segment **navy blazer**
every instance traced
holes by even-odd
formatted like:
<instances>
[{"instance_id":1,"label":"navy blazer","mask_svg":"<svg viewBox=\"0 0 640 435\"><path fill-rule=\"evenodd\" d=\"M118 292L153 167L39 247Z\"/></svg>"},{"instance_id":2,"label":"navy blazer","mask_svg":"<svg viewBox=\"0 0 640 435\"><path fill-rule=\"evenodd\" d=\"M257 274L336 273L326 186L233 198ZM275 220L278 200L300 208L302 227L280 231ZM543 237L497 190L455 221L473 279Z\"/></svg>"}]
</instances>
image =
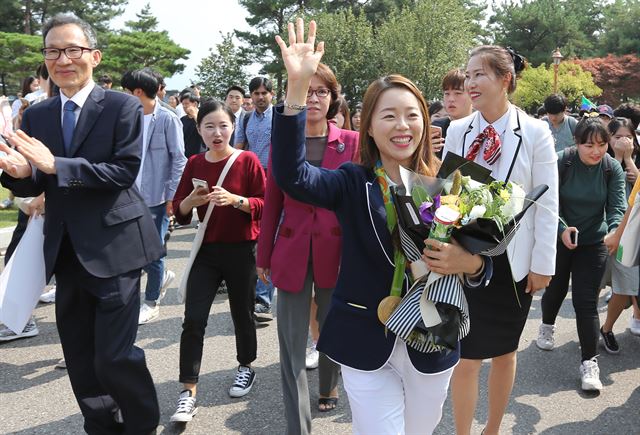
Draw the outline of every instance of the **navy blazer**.
<instances>
[{"instance_id":1,"label":"navy blazer","mask_svg":"<svg viewBox=\"0 0 640 435\"><path fill-rule=\"evenodd\" d=\"M272 132L272 162L275 179L282 190L295 199L334 211L342 228L343 246L340 270L331 305L318 342L318 349L337 362L360 370L371 371L381 368L388 360L392 352L396 336L389 331L385 335L385 327L377 318L378 303L389 294L394 270L392 240L386 224L386 215L382 194L372 169L348 162L334 170L314 167L305 162L305 133L306 111L294 116L283 116L281 106L274 111L274 128ZM435 373L453 367L459 359L459 346L455 351L424 354L407 347L409 356L415 368L423 373ZM405 287L409 278L405 275Z\"/></svg>"},{"instance_id":2,"label":"navy blazer","mask_svg":"<svg viewBox=\"0 0 640 435\"><path fill-rule=\"evenodd\" d=\"M54 155L57 174L49 175L37 170L32 178L14 179L5 172L0 179L3 185L19 196L36 196L45 191L44 251L47 279L53 274L61 243L67 233L79 260L90 274L102 278L112 277L144 266L164 255L164 250L146 205L134 184L140 166L142 145L142 108L138 99L129 95L95 86L82 108L74 133L69 158L65 155L61 124L61 102L59 97L50 98L28 109L23 115L22 130L43 142Z\"/></svg>"}]
</instances>

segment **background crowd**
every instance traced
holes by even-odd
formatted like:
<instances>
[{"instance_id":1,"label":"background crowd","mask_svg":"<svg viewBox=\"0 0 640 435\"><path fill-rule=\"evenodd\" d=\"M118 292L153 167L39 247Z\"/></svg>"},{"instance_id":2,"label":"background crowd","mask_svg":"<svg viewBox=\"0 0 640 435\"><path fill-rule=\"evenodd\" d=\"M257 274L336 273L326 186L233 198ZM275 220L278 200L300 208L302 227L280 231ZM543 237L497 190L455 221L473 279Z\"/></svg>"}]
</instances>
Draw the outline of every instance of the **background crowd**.
<instances>
[{"instance_id":1,"label":"background crowd","mask_svg":"<svg viewBox=\"0 0 640 435\"><path fill-rule=\"evenodd\" d=\"M373 83L359 99L348 102L331 67L319 62L325 47L314 47L315 25L310 26L310 40L303 38L302 22L290 26L288 44L278 39L288 74L287 97L277 103L271 79L257 76L247 83L228 83L224 102L209 98L196 86L168 96L163 77L151 68L123 72L122 77L92 76L101 56L92 29L74 16L60 14L45 25L42 67L23 82L22 97L12 103L12 125L25 133L10 134L2 181L19 198L5 201L4 208L20 203L19 222L5 260L9 259L32 215L44 213L47 225L62 224L55 244L44 242L48 279L55 275L56 288L41 300L56 303L57 322L71 381L89 433L98 428L152 430L157 419L157 399L141 351L133 345L136 328L161 316L160 303L176 276L164 266L162 246L170 242L170 230L198 218L204 234L185 282L185 309L177 371L181 389L173 422L189 422L197 412L197 387L209 312L217 293L226 287L234 325L238 365L229 389L231 398L249 394L258 374L251 366L258 353L256 327L273 320L272 305L277 290L277 322L286 433L310 433L312 423L306 370L319 367L319 412L330 412L338 405L338 383L342 377L349 397L355 433L433 430L439 421L450 378L457 433L469 433L478 400L478 376L482 360L491 359L487 435L498 432L516 378L517 348L535 291L545 289L537 347L553 350L556 317L570 285L581 352L578 365L582 390L600 390L598 340L610 355L620 351L612 326L629 306L629 332L640 336L640 312L637 301L640 271L620 264L615 257L628 205L633 205L638 187L640 106L625 102L614 109L606 104L569 108L563 94L550 94L536 114L529 115L508 101L527 62L517 54L493 45L474 48L463 68L449 71L442 79L442 101L425 102L417 86L401 76L387 76ZM368 310L388 293L394 272L393 224L385 216L385 184L400 184L397 174L399 164L433 176L446 152L454 152L491 169L495 179L512 180L529 189L544 181L550 188L505 255L491 259L472 256L453 244L433 249L427 261L451 274L464 273L472 327L455 352L445 355L419 354L394 337L383 336L384 329ZM106 230L78 224L80 217L66 214L67 192L102 213L110 200L112 206L104 217L85 216L86 222L105 222ZM115 262L107 251L96 255L81 239L90 235L130 249L131 239L140 246ZM123 342L88 355L82 344L111 343L105 328L115 319L104 314L117 304ZM85 126L92 100L109 112L101 134ZM21 332L0 329L1 342L38 335L33 318ZM612 288L606 320L601 326L596 305L601 289ZM78 324L75 301L100 277L99 290L84 296L82 312L93 313ZM91 149L92 140L113 140L114 155ZM496 158L480 150L490 138L502 146ZM428 391L434 396L431 409L415 408ZM79 336L72 330L96 319L102 320ZM408 138L409 148L397 148L397 129ZM146 273L146 289L139 301L140 268ZM110 397L100 408L91 406L91 397ZM121 365L115 356L124 349L131 365ZM114 302L107 290L116 284L121 300ZM57 107L58 123L44 110ZM101 198L87 199L83 189L98 193ZM59 139L49 135L52 128L62 131ZM383 213L371 216L371 204ZM126 394L134 394L140 400L124 400ZM378 349L367 354L359 345Z\"/></svg>"}]
</instances>

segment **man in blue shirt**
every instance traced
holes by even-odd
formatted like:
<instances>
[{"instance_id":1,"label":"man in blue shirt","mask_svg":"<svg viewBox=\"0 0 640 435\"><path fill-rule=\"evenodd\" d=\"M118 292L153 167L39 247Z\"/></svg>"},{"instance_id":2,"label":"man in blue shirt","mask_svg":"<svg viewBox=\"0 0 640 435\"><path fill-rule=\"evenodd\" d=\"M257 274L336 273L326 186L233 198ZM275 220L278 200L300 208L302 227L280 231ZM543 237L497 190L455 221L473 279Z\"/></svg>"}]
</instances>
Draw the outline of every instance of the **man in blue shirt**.
<instances>
[{"instance_id":1,"label":"man in blue shirt","mask_svg":"<svg viewBox=\"0 0 640 435\"><path fill-rule=\"evenodd\" d=\"M243 149L254 152L258 157L266 173L267 169L270 150L272 119L273 109L271 103L273 96L273 84L267 77L255 77L250 81L249 88L254 107L254 111L246 114L236 127L234 144L236 148ZM272 320L271 306L274 290L273 284L266 285L258 278L256 289L256 300L255 313L257 321L267 321Z\"/></svg>"}]
</instances>

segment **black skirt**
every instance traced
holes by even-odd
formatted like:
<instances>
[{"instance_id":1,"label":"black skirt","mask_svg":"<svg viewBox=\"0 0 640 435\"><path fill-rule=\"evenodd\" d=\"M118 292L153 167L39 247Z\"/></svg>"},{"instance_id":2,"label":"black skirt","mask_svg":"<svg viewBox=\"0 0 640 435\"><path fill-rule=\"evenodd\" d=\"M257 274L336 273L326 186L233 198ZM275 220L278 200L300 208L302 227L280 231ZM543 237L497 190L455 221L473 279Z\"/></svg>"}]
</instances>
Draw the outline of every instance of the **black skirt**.
<instances>
[{"instance_id":1,"label":"black skirt","mask_svg":"<svg viewBox=\"0 0 640 435\"><path fill-rule=\"evenodd\" d=\"M485 359L500 356L517 350L520 338L526 322L532 299L532 295L525 292L527 281L526 277L519 282L514 282L506 253L500 256L493 257L493 276L488 286L480 289L464 288L466 298L469 306L470 320L470 332L461 342L461 357L467 359Z\"/></svg>"}]
</instances>

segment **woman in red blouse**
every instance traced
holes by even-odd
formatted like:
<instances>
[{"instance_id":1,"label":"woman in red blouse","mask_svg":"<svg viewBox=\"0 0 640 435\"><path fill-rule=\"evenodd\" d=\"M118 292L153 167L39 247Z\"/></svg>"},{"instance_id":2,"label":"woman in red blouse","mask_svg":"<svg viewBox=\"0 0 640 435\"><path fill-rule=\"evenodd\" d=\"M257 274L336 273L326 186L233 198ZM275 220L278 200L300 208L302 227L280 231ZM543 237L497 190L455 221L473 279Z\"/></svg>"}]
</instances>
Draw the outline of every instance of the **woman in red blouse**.
<instances>
[{"instance_id":1,"label":"woman in red blouse","mask_svg":"<svg viewBox=\"0 0 640 435\"><path fill-rule=\"evenodd\" d=\"M197 208L198 217L202 222L210 200L216 204L208 223L203 242L191 269L187 283L184 321L180 344L180 370L179 381L185 385L180 395L177 412L171 417L171 421L180 422L190 421L197 411L195 395L202 355L205 330L210 309L221 281L225 280L228 287L230 308L235 331L238 367L234 382L229 391L230 397L242 397L250 391L255 379L255 373L249 365L256 359L257 343L253 313L256 279L255 247L259 232L259 223L262 213L265 184L265 173L256 155L250 152L242 152L230 168L221 187L216 184L227 161L235 149L228 143L234 130L235 116L229 107L217 100L208 100L202 104L197 116L197 128L208 148L207 152L192 156L188 161L173 201L176 219L181 224L191 223L193 207ZM206 181L209 187L194 187L194 178Z\"/></svg>"}]
</instances>

